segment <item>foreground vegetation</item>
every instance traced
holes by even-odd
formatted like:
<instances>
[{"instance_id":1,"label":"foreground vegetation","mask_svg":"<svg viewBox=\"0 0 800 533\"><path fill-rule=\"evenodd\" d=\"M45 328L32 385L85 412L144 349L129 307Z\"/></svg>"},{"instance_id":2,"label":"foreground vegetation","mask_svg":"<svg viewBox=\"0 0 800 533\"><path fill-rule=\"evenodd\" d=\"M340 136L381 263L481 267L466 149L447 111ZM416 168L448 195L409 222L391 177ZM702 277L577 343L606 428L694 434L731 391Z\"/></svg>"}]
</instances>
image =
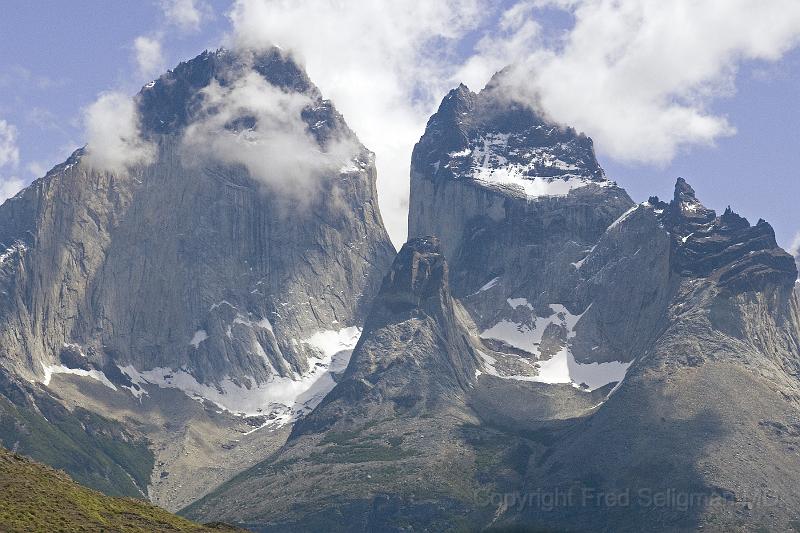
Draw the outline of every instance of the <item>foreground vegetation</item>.
<instances>
[{"instance_id":1,"label":"foreground vegetation","mask_svg":"<svg viewBox=\"0 0 800 533\"><path fill-rule=\"evenodd\" d=\"M201 525L177 516L144 501L125 497L110 497L77 484L63 472L34 462L20 455L0 449L0 529L5 532L37 532L41 531L80 532L94 531L135 532L177 532L236 531L236 529L220 524Z\"/></svg>"}]
</instances>

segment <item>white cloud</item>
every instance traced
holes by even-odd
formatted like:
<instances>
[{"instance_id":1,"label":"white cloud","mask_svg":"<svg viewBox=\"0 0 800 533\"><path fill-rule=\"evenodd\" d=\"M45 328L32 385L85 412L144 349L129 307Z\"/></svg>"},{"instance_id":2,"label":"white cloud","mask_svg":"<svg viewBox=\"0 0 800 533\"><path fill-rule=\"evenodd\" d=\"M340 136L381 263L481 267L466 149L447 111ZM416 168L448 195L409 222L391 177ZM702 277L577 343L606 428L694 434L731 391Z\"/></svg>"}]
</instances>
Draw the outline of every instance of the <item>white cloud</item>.
<instances>
[{"instance_id":1,"label":"white cloud","mask_svg":"<svg viewBox=\"0 0 800 533\"><path fill-rule=\"evenodd\" d=\"M452 77L451 84L464 83L474 91L482 89L493 75L507 66L527 56L531 51L540 46L541 25L532 15L536 2L521 1L505 11L501 16L497 26L484 34L475 45L474 52L458 69Z\"/></svg>"},{"instance_id":2,"label":"white cloud","mask_svg":"<svg viewBox=\"0 0 800 533\"><path fill-rule=\"evenodd\" d=\"M28 171L32 174L34 178L38 178L44 176L47 171L48 167L44 163L40 161L31 161L26 167Z\"/></svg>"},{"instance_id":3,"label":"white cloud","mask_svg":"<svg viewBox=\"0 0 800 533\"><path fill-rule=\"evenodd\" d=\"M84 110L84 122L88 141L86 163L95 168L111 172L122 172L134 165L151 163L155 158L156 148L153 144L143 140L140 135L138 114L134 101L125 95L117 92L107 92L100 95L96 101Z\"/></svg>"},{"instance_id":4,"label":"white cloud","mask_svg":"<svg viewBox=\"0 0 800 533\"><path fill-rule=\"evenodd\" d=\"M793 256L794 256L798 266L798 269L800 269L800 231L798 231L788 249L788 252Z\"/></svg>"},{"instance_id":5,"label":"white cloud","mask_svg":"<svg viewBox=\"0 0 800 533\"><path fill-rule=\"evenodd\" d=\"M662 163L671 160L682 146L711 144L720 137L733 134L735 130L725 116L713 112L709 105L715 98L733 93L736 71L745 60L775 61L797 44L800 33L800 4L795 0L708 0L701 2L689 0L536 0L535 5L568 9L574 17L574 26L555 47L533 49L523 58L507 81L516 96L540 105L552 118L586 132L598 140L598 149L620 160Z\"/></svg>"},{"instance_id":6,"label":"white cloud","mask_svg":"<svg viewBox=\"0 0 800 533\"><path fill-rule=\"evenodd\" d=\"M215 81L203 91L203 115L186 128L183 141L187 164L196 163L198 154L205 154L218 162L243 165L254 178L282 193L292 195L299 200L308 200L321 175L338 174L339 169L355 155L357 148L350 138L330 142L324 151L310 134L301 116L302 110L314 103L307 95L284 91L272 85L256 72L248 71L232 84L222 87ZM230 126L238 121L242 126L235 128ZM251 124L241 119L255 119Z\"/></svg>"},{"instance_id":7,"label":"white cloud","mask_svg":"<svg viewBox=\"0 0 800 533\"><path fill-rule=\"evenodd\" d=\"M5 200L14 196L25 187L25 181L12 175L11 177L5 178L0 177L0 204L2 204Z\"/></svg>"},{"instance_id":8,"label":"white cloud","mask_svg":"<svg viewBox=\"0 0 800 533\"><path fill-rule=\"evenodd\" d=\"M19 152L16 141L17 137L17 131L14 125L8 123L7 121L0 119L0 167L9 165L16 166L19 161Z\"/></svg>"},{"instance_id":9,"label":"white cloud","mask_svg":"<svg viewBox=\"0 0 800 533\"><path fill-rule=\"evenodd\" d=\"M392 0L371 0L360 2L344 2L333 0L237 0L231 13L237 46L260 49L275 43L296 55L325 96L331 99L364 144L376 153L380 207L387 228L396 244L404 241L406 237L409 175L411 150L423 132L427 120L451 85L452 76L456 69L454 45L468 32L477 28L492 11L489 0L431 0L411 3Z\"/></svg>"},{"instance_id":10,"label":"white cloud","mask_svg":"<svg viewBox=\"0 0 800 533\"><path fill-rule=\"evenodd\" d=\"M202 0L162 0L161 5L168 22L185 31L195 31L199 30L203 22L211 17L212 11L209 5Z\"/></svg>"},{"instance_id":11,"label":"white cloud","mask_svg":"<svg viewBox=\"0 0 800 533\"><path fill-rule=\"evenodd\" d=\"M155 36L150 37L146 36L139 36L134 41L134 48L136 61L139 72L141 76L146 78L158 76L165 67L165 62L161 42L159 37Z\"/></svg>"},{"instance_id":12,"label":"white cloud","mask_svg":"<svg viewBox=\"0 0 800 533\"><path fill-rule=\"evenodd\" d=\"M5 167L16 168L19 163L19 151L16 140L17 138L17 131L15 126L0 118L0 168ZM8 198L13 196L23 188L25 184L23 180L15 176L5 177L0 173L0 204Z\"/></svg>"}]
</instances>

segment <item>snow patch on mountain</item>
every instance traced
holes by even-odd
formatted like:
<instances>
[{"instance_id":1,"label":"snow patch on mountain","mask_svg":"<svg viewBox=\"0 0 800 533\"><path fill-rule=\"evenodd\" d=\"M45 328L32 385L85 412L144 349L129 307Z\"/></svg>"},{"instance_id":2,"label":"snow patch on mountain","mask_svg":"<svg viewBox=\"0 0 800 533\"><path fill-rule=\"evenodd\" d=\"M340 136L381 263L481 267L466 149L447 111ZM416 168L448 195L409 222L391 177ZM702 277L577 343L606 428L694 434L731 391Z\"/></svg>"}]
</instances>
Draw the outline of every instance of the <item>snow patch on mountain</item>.
<instances>
[{"instance_id":1,"label":"snow patch on mountain","mask_svg":"<svg viewBox=\"0 0 800 533\"><path fill-rule=\"evenodd\" d=\"M98 381L112 390L117 390L117 388L106 376L103 372L95 369L88 370L77 368L70 368L63 365L46 365L42 363L43 370L45 375L42 382L45 386L49 386L52 376L58 374L70 374L83 377L88 377Z\"/></svg>"},{"instance_id":2,"label":"snow patch on mountain","mask_svg":"<svg viewBox=\"0 0 800 533\"><path fill-rule=\"evenodd\" d=\"M162 388L172 388L180 390L190 397L199 401L210 401L220 408L239 415L254 416L274 413L279 416L270 420L270 424L289 422L315 408L335 385L335 375L341 373L347 366L351 354L360 336L361 330L357 327L350 327L337 330L318 331L309 338L298 341L311 347L318 353L318 360L312 360L313 366L308 372L300 376L284 377L274 374L264 383L249 386L227 377L217 385L202 384L187 370L159 367L148 370L138 370L131 366L119 367L143 392L145 385L153 385ZM291 416L285 417L280 414L290 412ZM249 323L243 316L240 323ZM143 393L131 391L138 397Z\"/></svg>"},{"instance_id":3,"label":"snow patch on mountain","mask_svg":"<svg viewBox=\"0 0 800 533\"><path fill-rule=\"evenodd\" d=\"M233 324L240 324L245 325L251 328L256 327L262 328L267 330L274 334L273 326L270 321L266 318L262 318L256 321L252 320L249 316L245 316L240 313L238 313L234 320Z\"/></svg>"},{"instance_id":4,"label":"snow patch on mountain","mask_svg":"<svg viewBox=\"0 0 800 533\"><path fill-rule=\"evenodd\" d=\"M192 338L189 343L191 345L195 347L193 348L198 348L201 343L208 339L208 335L206 331L201 329L195 332Z\"/></svg>"},{"instance_id":5,"label":"snow patch on mountain","mask_svg":"<svg viewBox=\"0 0 800 533\"><path fill-rule=\"evenodd\" d=\"M499 282L500 278L496 277L491 280L478 289L475 294L486 291L490 289L496 285Z\"/></svg>"},{"instance_id":6,"label":"snow patch on mountain","mask_svg":"<svg viewBox=\"0 0 800 533\"><path fill-rule=\"evenodd\" d=\"M565 196L575 189L592 184L600 186L610 186L612 182L605 180L599 181L584 174L580 167L557 156L552 147L525 147L519 134L499 133L491 133L480 138L473 149L449 153L451 159L465 158L471 156L471 162L468 174L472 179L486 184L511 188L521 190L529 199L544 196ZM562 142L561 149L565 154L569 153L569 146Z\"/></svg>"},{"instance_id":7,"label":"snow patch on mountain","mask_svg":"<svg viewBox=\"0 0 800 533\"><path fill-rule=\"evenodd\" d=\"M532 323L519 323L507 318L501 320L493 326L480 334L480 338L500 341L512 347L534 355L538 360L532 364L526 359L519 356L516 366L530 367L530 373L521 374L505 371L496 359L484 353L481 353L488 374L507 379L555 384L570 384L590 391L614 382L619 382L624 378L630 363L619 362L587 363L578 363L571 350L570 341L575 335L575 328L585 312L577 315L571 313L561 304L550 304L552 314L547 317L532 316ZM566 331L563 345L548 358L542 358L541 347L546 331L554 326ZM511 298L506 301L514 310L525 306L532 310L532 306L523 298Z\"/></svg>"},{"instance_id":8,"label":"snow patch on mountain","mask_svg":"<svg viewBox=\"0 0 800 533\"><path fill-rule=\"evenodd\" d=\"M4 250L0 255L0 266L4 263L14 255L20 253L21 253L27 249L24 243L20 241L16 241L9 247Z\"/></svg>"}]
</instances>

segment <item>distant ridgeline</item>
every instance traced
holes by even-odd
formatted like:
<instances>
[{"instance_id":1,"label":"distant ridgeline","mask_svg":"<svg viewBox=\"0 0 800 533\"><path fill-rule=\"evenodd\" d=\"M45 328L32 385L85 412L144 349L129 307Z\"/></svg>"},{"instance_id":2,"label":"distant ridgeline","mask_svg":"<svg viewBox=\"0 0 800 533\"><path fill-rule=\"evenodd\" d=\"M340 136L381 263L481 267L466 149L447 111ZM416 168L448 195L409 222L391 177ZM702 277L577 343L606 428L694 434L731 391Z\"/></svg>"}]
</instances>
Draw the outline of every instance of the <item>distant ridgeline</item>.
<instances>
[{"instance_id":1,"label":"distant ridgeline","mask_svg":"<svg viewBox=\"0 0 800 533\"><path fill-rule=\"evenodd\" d=\"M3 445L66 470L77 481L111 494L139 496L196 520L234 523L258 531L532 530L675 531L790 530L800 525L800 292L795 259L777 245L771 225L760 219L754 226L730 209L719 215L703 205L688 182L678 178L673 198L636 203L599 167L591 139L507 98L500 73L478 94L461 85L445 97L411 155L409 240L396 255L378 212L374 158L293 59L277 48L261 53L208 51L149 84L136 97L142 141L154 146L154 158L115 172L91 167L88 146L0 207L0 439ZM281 132L317 172L303 198L286 196L258 170L290 172L264 128L276 101L294 115ZM235 150L243 146L255 149L247 159Z\"/></svg>"}]
</instances>

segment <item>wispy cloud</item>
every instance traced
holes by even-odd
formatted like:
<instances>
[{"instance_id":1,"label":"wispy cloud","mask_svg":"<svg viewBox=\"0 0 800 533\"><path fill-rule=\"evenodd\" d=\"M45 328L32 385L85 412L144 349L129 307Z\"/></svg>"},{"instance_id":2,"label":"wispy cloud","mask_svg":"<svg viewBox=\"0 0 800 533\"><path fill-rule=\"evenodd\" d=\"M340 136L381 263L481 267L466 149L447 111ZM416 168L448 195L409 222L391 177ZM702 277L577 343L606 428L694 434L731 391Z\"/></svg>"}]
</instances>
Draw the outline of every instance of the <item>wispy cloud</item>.
<instances>
[{"instance_id":1,"label":"wispy cloud","mask_svg":"<svg viewBox=\"0 0 800 533\"><path fill-rule=\"evenodd\" d=\"M169 23L184 31L198 31L201 27L203 22L211 18L213 12L209 4L202 0L162 0L161 5L166 18Z\"/></svg>"},{"instance_id":2,"label":"wispy cloud","mask_svg":"<svg viewBox=\"0 0 800 533\"><path fill-rule=\"evenodd\" d=\"M157 147L141 138L139 126L139 118L135 102L129 97L119 92L107 92L100 95L96 101L85 109L83 115L86 133L88 141L86 163L96 169L111 172L122 172L137 164L147 164L154 160Z\"/></svg>"},{"instance_id":3,"label":"wispy cloud","mask_svg":"<svg viewBox=\"0 0 800 533\"><path fill-rule=\"evenodd\" d=\"M19 162L19 150L17 144L17 131L14 125L8 123L6 120L0 119L0 167L9 166L16 166Z\"/></svg>"},{"instance_id":4,"label":"wispy cloud","mask_svg":"<svg viewBox=\"0 0 800 533\"><path fill-rule=\"evenodd\" d=\"M795 260L798 266L798 270L800 270L800 231L798 231L792 241L788 249L788 252L795 257Z\"/></svg>"},{"instance_id":5,"label":"wispy cloud","mask_svg":"<svg viewBox=\"0 0 800 533\"><path fill-rule=\"evenodd\" d=\"M215 82L203 90L203 106L200 117L186 129L183 141L186 164L197 163L198 155L207 161L244 166L252 177L271 187L273 191L291 195L300 200L310 198L321 177L338 174L339 169L355 156L358 148L352 139L342 138L329 143L323 148L309 133L307 125L300 114L314 103L310 97L301 93L286 92L272 85L257 73L250 70L233 83L224 87Z\"/></svg>"},{"instance_id":6,"label":"wispy cloud","mask_svg":"<svg viewBox=\"0 0 800 533\"><path fill-rule=\"evenodd\" d=\"M134 41L134 48L136 61L139 72L142 77L154 77L160 74L165 67L165 62L160 37L156 36L139 36Z\"/></svg>"},{"instance_id":7,"label":"wispy cloud","mask_svg":"<svg viewBox=\"0 0 800 533\"><path fill-rule=\"evenodd\" d=\"M717 98L731 95L735 90L735 75L744 61L776 61L796 45L800 36L800 3L793 0L758 2L751 0L712 0L701 2L689 0L536 0L527 4L532 8L549 7L568 11L574 18L574 25L555 46L534 48L518 57L515 68L505 80L513 95L542 109L557 121L572 125L595 137L600 150L619 160L656 163L669 162L683 146L712 144L717 139L735 133L735 126L723 115L714 112L710 106Z\"/></svg>"},{"instance_id":8,"label":"wispy cloud","mask_svg":"<svg viewBox=\"0 0 800 533\"><path fill-rule=\"evenodd\" d=\"M12 65L0 73L0 87L18 86L27 87L34 87L41 90L46 90L56 88L60 88L68 84L70 80L64 79L55 79L48 76L35 73L25 67L18 65Z\"/></svg>"},{"instance_id":9,"label":"wispy cloud","mask_svg":"<svg viewBox=\"0 0 800 533\"><path fill-rule=\"evenodd\" d=\"M26 184L24 180L15 176L4 178L0 176L0 204L2 204L6 199L11 198L24 188Z\"/></svg>"},{"instance_id":10,"label":"wispy cloud","mask_svg":"<svg viewBox=\"0 0 800 533\"><path fill-rule=\"evenodd\" d=\"M24 187L25 181L15 176L4 176L6 171L10 172L16 169L19 164L19 149L17 145L17 134L16 129L13 125L0 118L0 203L13 196Z\"/></svg>"},{"instance_id":11,"label":"wispy cloud","mask_svg":"<svg viewBox=\"0 0 800 533\"><path fill-rule=\"evenodd\" d=\"M26 165L26 168L34 178L42 177L48 171L48 166L44 163L40 161L32 161Z\"/></svg>"},{"instance_id":12,"label":"wispy cloud","mask_svg":"<svg viewBox=\"0 0 800 533\"><path fill-rule=\"evenodd\" d=\"M165 42L169 42L175 35L175 29L179 30L178 33L193 33L199 31L205 22L213 18L214 12L210 5L203 0L161 0L160 7L163 17L152 31L135 38L133 44L134 58L140 78L145 79L157 77L163 72L166 66Z\"/></svg>"}]
</instances>

